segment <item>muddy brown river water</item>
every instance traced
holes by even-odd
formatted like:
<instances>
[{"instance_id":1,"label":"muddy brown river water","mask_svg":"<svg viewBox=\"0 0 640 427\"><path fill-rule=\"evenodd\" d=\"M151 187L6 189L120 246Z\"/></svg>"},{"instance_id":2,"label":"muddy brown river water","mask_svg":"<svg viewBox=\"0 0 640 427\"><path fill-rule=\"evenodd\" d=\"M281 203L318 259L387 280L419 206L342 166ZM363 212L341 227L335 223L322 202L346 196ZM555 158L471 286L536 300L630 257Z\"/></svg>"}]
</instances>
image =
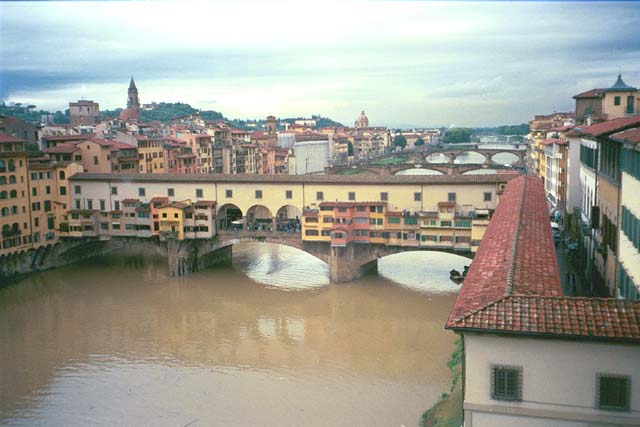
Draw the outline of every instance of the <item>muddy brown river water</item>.
<instances>
[{"instance_id":1,"label":"muddy brown river water","mask_svg":"<svg viewBox=\"0 0 640 427\"><path fill-rule=\"evenodd\" d=\"M452 255L429 252L399 254L380 260L379 274L346 284L328 284L328 267L316 258L292 248L259 243L234 247L234 267L212 269L183 278L168 278L165 260L107 257L34 275L0 290L0 426L84 426L88 425L173 426L416 426L420 416L449 387L450 375L445 362L454 348L455 334L442 329L459 287L447 279L450 268L461 269L468 260Z\"/></svg>"}]
</instances>

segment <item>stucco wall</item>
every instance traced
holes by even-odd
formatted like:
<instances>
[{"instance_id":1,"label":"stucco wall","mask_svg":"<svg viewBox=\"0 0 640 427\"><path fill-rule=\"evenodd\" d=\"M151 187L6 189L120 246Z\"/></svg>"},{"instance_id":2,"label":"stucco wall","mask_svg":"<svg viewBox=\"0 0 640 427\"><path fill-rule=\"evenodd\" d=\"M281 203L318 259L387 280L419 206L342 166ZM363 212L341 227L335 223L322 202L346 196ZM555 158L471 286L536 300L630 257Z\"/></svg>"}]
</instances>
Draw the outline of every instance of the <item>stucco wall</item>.
<instances>
[{"instance_id":1,"label":"stucco wall","mask_svg":"<svg viewBox=\"0 0 640 427\"><path fill-rule=\"evenodd\" d=\"M487 412L483 409L493 408L495 412L515 412L510 415L527 420L536 417L521 414L532 411L539 415L559 413L575 421L595 420L599 418L633 420L640 423L640 370L637 365L640 358L640 346L589 342L465 334L465 405L476 408L470 412ZM596 396L596 373L627 375L631 377L631 412L602 411L595 408ZM490 380L491 365L513 365L522 367L522 402L499 401L491 399ZM549 425L568 426L585 424L565 423L558 420L551 423L524 422L492 416L472 416L474 427L482 426ZM590 425L602 425L592 421Z\"/></svg>"}]
</instances>

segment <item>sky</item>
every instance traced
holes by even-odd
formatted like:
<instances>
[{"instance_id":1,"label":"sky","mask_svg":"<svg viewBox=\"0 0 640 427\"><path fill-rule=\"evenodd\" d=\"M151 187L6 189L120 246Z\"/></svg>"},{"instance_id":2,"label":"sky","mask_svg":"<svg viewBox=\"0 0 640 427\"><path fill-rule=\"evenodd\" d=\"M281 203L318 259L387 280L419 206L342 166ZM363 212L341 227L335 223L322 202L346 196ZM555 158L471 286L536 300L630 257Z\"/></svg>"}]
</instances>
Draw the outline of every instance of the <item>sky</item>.
<instances>
[{"instance_id":1,"label":"sky","mask_svg":"<svg viewBox=\"0 0 640 427\"><path fill-rule=\"evenodd\" d=\"M489 126L527 122L536 114L574 110L573 95L592 88L612 86L620 70L627 84L640 88L640 3L556 2L288 1L180 1L56 2L0 2L0 101L35 104L39 109L64 110L73 99L93 99L104 109L125 107L129 78L134 76L142 102L186 102L197 108L218 110L229 118L297 117L319 114L350 125L364 109L372 126L408 127L429 126Z\"/></svg>"}]
</instances>

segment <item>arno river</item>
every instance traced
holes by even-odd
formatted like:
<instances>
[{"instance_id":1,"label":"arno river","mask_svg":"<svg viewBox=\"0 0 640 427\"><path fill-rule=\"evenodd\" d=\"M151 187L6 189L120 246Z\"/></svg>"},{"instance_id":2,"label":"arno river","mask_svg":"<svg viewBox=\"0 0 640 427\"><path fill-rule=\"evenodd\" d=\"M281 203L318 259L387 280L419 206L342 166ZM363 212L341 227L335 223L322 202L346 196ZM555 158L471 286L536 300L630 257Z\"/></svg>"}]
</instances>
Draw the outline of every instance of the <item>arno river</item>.
<instances>
[{"instance_id":1,"label":"arno river","mask_svg":"<svg viewBox=\"0 0 640 427\"><path fill-rule=\"evenodd\" d=\"M420 416L451 384L446 362L454 347L455 334L442 329L459 287L447 279L450 268L461 269L468 260L452 255L429 252L399 254L380 260L379 275L340 285L328 284L328 266L307 254L287 247L257 243L234 247L234 268L215 268L183 278L169 278L165 260L109 257L33 275L0 291L0 425L19 426L151 425L156 426L415 426Z\"/></svg>"}]
</instances>

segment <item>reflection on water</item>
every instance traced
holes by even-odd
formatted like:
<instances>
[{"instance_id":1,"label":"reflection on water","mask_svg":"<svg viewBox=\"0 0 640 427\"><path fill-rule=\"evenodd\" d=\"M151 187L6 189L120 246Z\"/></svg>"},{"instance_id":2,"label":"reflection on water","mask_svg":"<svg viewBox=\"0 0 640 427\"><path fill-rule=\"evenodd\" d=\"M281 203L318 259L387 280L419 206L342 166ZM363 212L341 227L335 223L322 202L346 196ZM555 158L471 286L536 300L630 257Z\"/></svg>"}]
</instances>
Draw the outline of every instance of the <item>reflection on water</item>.
<instances>
[{"instance_id":1,"label":"reflection on water","mask_svg":"<svg viewBox=\"0 0 640 427\"><path fill-rule=\"evenodd\" d=\"M327 266L314 258L287 248L263 244L234 248L234 268L218 268L179 278L169 278L165 260L145 261L110 257L34 275L0 291L0 425L20 426L151 425L296 426L415 425L421 413L449 386L449 373L445 363L453 348L454 334L442 329L456 294L445 273L459 266L460 260L420 258L425 254L405 254L380 260L380 274L343 285L327 285Z\"/></svg>"},{"instance_id":2,"label":"reflection on water","mask_svg":"<svg viewBox=\"0 0 640 427\"><path fill-rule=\"evenodd\" d=\"M482 154L475 152L462 152L464 153L457 154L454 163L457 164L480 164L484 163L486 159Z\"/></svg>"},{"instance_id":3,"label":"reflection on water","mask_svg":"<svg viewBox=\"0 0 640 427\"><path fill-rule=\"evenodd\" d=\"M497 164L504 165L510 165L518 161L518 157L514 154L510 153L497 153L499 154L495 154L492 158L492 162Z\"/></svg>"},{"instance_id":4,"label":"reflection on water","mask_svg":"<svg viewBox=\"0 0 640 427\"><path fill-rule=\"evenodd\" d=\"M329 270L328 265L319 259L297 249L282 245L259 243L247 243L233 246L233 262L237 269L246 273L252 280L266 285L284 290L301 290L315 288L329 284Z\"/></svg>"},{"instance_id":5,"label":"reflection on water","mask_svg":"<svg viewBox=\"0 0 640 427\"><path fill-rule=\"evenodd\" d=\"M409 289L423 293L450 293L459 291L460 286L449 279L451 268L462 272L465 265L470 265L471 260L463 257L440 252L430 251L428 252L414 252L402 253L385 257L378 261L378 271L380 275Z\"/></svg>"},{"instance_id":6,"label":"reflection on water","mask_svg":"<svg viewBox=\"0 0 640 427\"><path fill-rule=\"evenodd\" d=\"M443 173L439 171L429 169L417 168L412 168L414 169L409 169L400 171L395 174L397 175L443 175Z\"/></svg>"},{"instance_id":7,"label":"reflection on water","mask_svg":"<svg viewBox=\"0 0 640 427\"><path fill-rule=\"evenodd\" d=\"M430 163L448 163L449 161L449 157L442 153L436 153L430 155L426 157L427 162Z\"/></svg>"}]
</instances>

